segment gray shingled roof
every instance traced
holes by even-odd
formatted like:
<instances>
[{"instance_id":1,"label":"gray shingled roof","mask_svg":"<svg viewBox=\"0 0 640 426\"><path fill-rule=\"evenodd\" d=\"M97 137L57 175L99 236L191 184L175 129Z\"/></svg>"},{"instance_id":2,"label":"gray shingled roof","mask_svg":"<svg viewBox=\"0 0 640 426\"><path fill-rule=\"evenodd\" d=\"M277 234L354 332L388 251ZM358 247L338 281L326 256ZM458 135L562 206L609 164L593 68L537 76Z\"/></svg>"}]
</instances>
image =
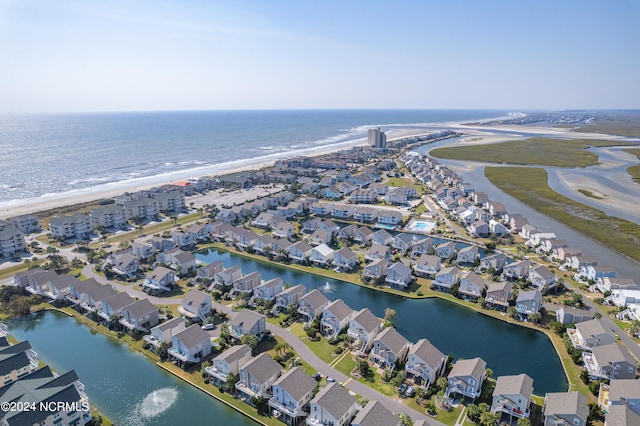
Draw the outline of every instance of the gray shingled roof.
<instances>
[{"instance_id":1,"label":"gray shingled roof","mask_svg":"<svg viewBox=\"0 0 640 426\"><path fill-rule=\"evenodd\" d=\"M312 307L317 310L318 309L329 302L329 300L322 292L317 289L316 288L302 297L301 300L303 300Z\"/></svg>"},{"instance_id":2,"label":"gray shingled roof","mask_svg":"<svg viewBox=\"0 0 640 426\"><path fill-rule=\"evenodd\" d=\"M352 308L351 308L341 299L337 299L331 303L324 309L330 311L340 322L350 316L353 312Z\"/></svg>"},{"instance_id":3,"label":"gray shingled roof","mask_svg":"<svg viewBox=\"0 0 640 426\"><path fill-rule=\"evenodd\" d=\"M311 402L316 403L325 409L336 419L341 419L356 402L356 398L336 383L330 383L318 392Z\"/></svg>"},{"instance_id":4,"label":"gray shingled roof","mask_svg":"<svg viewBox=\"0 0 640 426\"><path fill-rule=\"evenodd\" d=\"M409 353L417 355L420 359L427 363L431 368L435 368L441 360L445 355L438 349L427 339L420 339L414 344L410 347Z\"/></svg>"},{"instance_id":5,"label":"gray shingled roof","mask_svg":"<svg viewBox=\"0 0 640 426\"><path fill-rule=\"evenodd\" d=\"M92 289L94 289L102 285L97 281L93 278L91 278L85 281L80 281L74 284L73 285L74 288L79 295L83 293Z\"/></svg>"},{"instance_id":6,"label":"gray shingled roof","mask_svg":"<svg viewBox=\"0 0 640 426\"><path fill-rule=\"evenodd\" d=\"M586 397L577 391L571 392L547 393L545 399L544 416L556 415L576 414L586 421L589 412Z\"/></svg>"},{"instance_id":7,"label":"gray shingled roof","mask_svg":"<svg viewBox=\"0 0 640 426\"><path fill-rule=\"evenodd\" d=\"M189 327L185 329L174 335L175 338L180 340L184 345L190 348L195 346L200 343L204 341L210 341L210 337L208 333L202 329L199 324L194 324Z\"/></svg>"},{"instance_id":8,"label":"gray shingled roof","mask_svg":"<svg viewBox=\"0 0 640 426\"><path fill-rule=\"evenodd\" d=\"M147 315L158 310L149 300L145 298L138 301L124 308L126 310L129 312L130 317L137 318Z\"/></svg>"},{"instance_id":9,"label":"gray shingled roof","mask_svg":"<svg viewBox=\"0 0 640 426\"><path fill-rule=\"evenodd\" d=\"M486 362L482 359L480 357L466 360L458 360L455 364L450 373L448 377L450 378L466 376L471 376L476 378L480 378L484 375L486 368Z\"/></svg>"},{"instance_id":10,"label":"gray shingled roof","mask_svg":"<svg viewBox=\"0 0 640 426\"><path fill-rule=\"evenodd\" d=\"M109 285L102 285L98 287L87 291L86 294L96 302L102 301L103 300L116 294L117 294L116 290Z\"/></svg>"},{"instance_id":11,"label":"gray shingled roof","mask_svg":"<svg viewBox=\"0 0 640 426\"><path fill-rule=\"evenodd\" d=\"M377 401L370 401L356 416L352 422L352 424L356 424L360 426L394 426L398 425L400 421L399 417L396 417L390 410L383 406L381 402Z\"/></svg>"},{"instance_id":12,"label":"gray shingled roof","mask_svg":"<svg viewBox=\"0 0 640 426\"><path fill-rule=\"evenodd\" d=\"M211 301L211 295L205 292L196 289L192 289L184 298L182 304L184 306L199 306L208 300Z\"/></svg>"},{"instance_id":13,"label":"gray shingled roof","mask_svg":"<svg viewBox=\"0 0 640 426\"><path fill-rule=\"evenodd\" d=\"M633 411L625 404L623 405L615 405L608 407L608 411L605 417L605 424L612 426L635 426L640 425L640 416Z\"/></svg>"},{"instance_id":14,"label":"gray shingled roof","mask_svg":"<svg viewBox=\"0 0 640 426\"><path fill-rule=\"evenodd\" d=\"M599 365L602 366L612 363L623 361L627 360L626 361L635 366L636 362L627 349L615 343L607 345L594 347L592 350L593 355L596 359Z\"/></svg>"},{"instance_id":15,"label":"gray shingled roof","mask_svg":"<svg viewBox=\"0 0 640 426\"><path fill-rule=\"evenodd\" d=\"M30 362L25 352L27 350L32 348L28 341L24 341L14 345L6 347L0 351L0 376L6 375L15 370L18 370L30 364Z\"/></svg>"},{"instance_id":16,"label":"gray shingled roof","mask_svg":"<svg viewBox=\"0 0 640 426\"><path fill-rule=\"evenodd\" d=\"M597 319L581 322L575 325L575 327L583 338L587 338L591 336L596 336L602 334L609 334L614 335L611 333L607 333L607 330L603 326L601 322Z\"/></svg>"},{"instance_id":17,"label":"gray shingled roof","mask_svg":"<svg viewBox=\"0 0 640 426\"><path fill-rule=\"evenodd\" d=\"M409 341L403 336L393 327L387 327L377 336L375 340L382 342L396 354L397 354L402 350L405 345L409 344Z\"/></svg>"},{"instance_id":18,"label":"gray shingled roof","mask_svg":"<svg viewBox=\"0 0 640 426\"><path fill-rule=\"evenodd\" d=\"M263 353L247 362L241 369L245 370L259 382L263 383L280 371L282 370L282 366L265 353Z\"/></svg>"},{"instance_id":19,"label":"gray shingled roof","mask_svg":"<svg viewBox=\"0 0 640 426\"><path fill-rule=\"evenodd\" d=\"M264 316L258 313L248 309L242 309L231 321L230 319L229 324L233 326L240 327L244 330L248 330L252 329L255 324Z\"/></svg>"},{"instance_id":20,"label":"gray shingled roof","mask_svg":"<svg viewBox=\"0 0 640 426\"><path fill-rule=\"evenodd\" d=\"M521 395L528 399L530 399L533 393L533 379L525 374L521 374L517 375L503 376L498 377L495 388L492 395Z\"/></svg>"},{"instance_id":21,"label":"gray shingled roof","mask_svg":"<svg viewBox=\"0 0 640 426\"><path fill-rule=\"evenodd\" d=\"M377 327L381 325L381 320L374 315L368 308L364 308L357 312L351 320L355 321L365 329L369 333L373 331Z\"/></svg>"},{"instance_id":22,"label":"gray shingled roof","mask_svg":"<svg viewBox=\"0 0 640 426\"><path fill-rule=\"evenodd\" d=\"M273 385L274 386L279 385L296 400L299 401L306 395L314 389L317 383L314 379L310 376L300 367L294 367L278 379Z\"/></svg>"},{"instance_id":23,"label":"gray shingled roof","mask_svg":"<svg viewBox=\"0 0 640 426\"><path fill-rule=\"evenodd\" d=\"M107 303L114 311L116 311L135 302L135 300L129 296L126 292L122 292L111 296L106 298L102 300L103 303Z\"/></svg>"},{"instance_id":24,"label":"gray shingled roof","mask_svg":"<svg viewBox=\"0 0 640 426\"><path fill-rule=\"evenodd\" d=\"M622 398L629 399L640 399L640 380L630 379L620 379L616 380L611 380L609 387L609 401L618 401Z\"/></svg>"},{"instance_id":25,"label":"gray shingled roof","mask_svg":"<svg viewBox=\"0 0 640 426\"><path fill-rule=\"evenodd\" d=\"M180 324L185 322L184 318L179 316L168 320L152 328L152 330L157 329L163 331L174 328Z\"/></svg>"},{"instance_id":26,"label":"gray shingled roof","mask_svg":"<svg viewBox=\"0 0 640 426\"><path fill-rule=\"evenodd\" d=\"M512 287L511 283L507 281L503 281L505 282L492 282L489 286L487 290L487 294L492 292L501 291L511 291Z\"/></svg>"},{"instance_id":27,"label":"gray shingled roof","mask_svg":"<svg viewBox=\"0 0 640 426\"><path fill-rule=\"evenodd\" d=\"M242 358L247 355L247 353L251 354L251 347L245 344L234 346L218 355L213 360L223 360L228 363L232 363Z\"/></svg>"}]
</instances>

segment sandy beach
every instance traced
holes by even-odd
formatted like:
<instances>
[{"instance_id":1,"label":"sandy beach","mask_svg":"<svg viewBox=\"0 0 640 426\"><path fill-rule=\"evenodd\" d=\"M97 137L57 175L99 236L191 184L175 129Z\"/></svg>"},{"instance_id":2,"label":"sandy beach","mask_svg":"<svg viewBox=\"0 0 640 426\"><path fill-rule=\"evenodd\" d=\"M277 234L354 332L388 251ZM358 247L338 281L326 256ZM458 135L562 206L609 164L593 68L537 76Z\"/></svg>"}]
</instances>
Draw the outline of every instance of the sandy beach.
<instances>
[{"instance_id":1,"label":"sandy beach","mask_svg":"<svg viewBox=\"0 0 640 426\"><path fill-rule=\"evenodd\" d=\"M87 189L29 199L22 199L0 204L0 218L4 218L37 212L59 207L115 197L125 192L133 192L194 177L216 175L251 170L256 170L273 165L277 160L301 155L317 156L367 144L365 137L328 146L311 148L220 164L206 166L120 182L106 184ZM497 143L509 140L518 140L536 136L571 139L595 139L622 140L626 138L608 135L573 132L569 129L528 126L495 126L489 127L456 123L445 123L421 128L391 129L386 131L389 141L406 137L422 135L445 129L455 130L467 136L447 144L452 146L461 145ZM584 201L584 196L577 189L589 189L597 193L608 194L606 202L615 204L617 208L633 213L636 198L627 200L624 195L625 191L612 190L599 182L588 182L567 172L556 174L565 186L575 193L575 198ZM617 180L618 184L626 185L627 192L639 195L637 185L631 179ZM471 164L470 168L478 167Z\"/></svg>"}]
</instances>

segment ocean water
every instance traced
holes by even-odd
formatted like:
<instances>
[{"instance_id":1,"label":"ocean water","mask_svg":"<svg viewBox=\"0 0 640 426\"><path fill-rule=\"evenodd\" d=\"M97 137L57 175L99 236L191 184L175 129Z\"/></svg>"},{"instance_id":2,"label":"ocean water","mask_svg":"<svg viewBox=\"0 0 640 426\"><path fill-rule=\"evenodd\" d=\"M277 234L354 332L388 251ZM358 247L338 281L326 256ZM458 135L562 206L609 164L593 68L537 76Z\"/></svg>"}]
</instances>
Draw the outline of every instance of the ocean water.
<instances>
[{"instance_id":1,"label":"ocean water","mask_svg":"<svg viewBox=\"0 0 640 426\"><path fill-rule=\"evenodd\" d=\"M434 123L456 122L506 116L506 111L480 110L288 110L284 111L227 111L104 113L29 115L0 115L0 205L8 207L41 197L50 198L58 195L107 188L138 182L143 183L145 178L161 176L183 178L186 172L198 176L251 161L255 163L300 154L311 154L316 149L364 138L369 128L379 126L386 130L397 128L414 128L418 130Z\"/></svg>"}]
</instances>

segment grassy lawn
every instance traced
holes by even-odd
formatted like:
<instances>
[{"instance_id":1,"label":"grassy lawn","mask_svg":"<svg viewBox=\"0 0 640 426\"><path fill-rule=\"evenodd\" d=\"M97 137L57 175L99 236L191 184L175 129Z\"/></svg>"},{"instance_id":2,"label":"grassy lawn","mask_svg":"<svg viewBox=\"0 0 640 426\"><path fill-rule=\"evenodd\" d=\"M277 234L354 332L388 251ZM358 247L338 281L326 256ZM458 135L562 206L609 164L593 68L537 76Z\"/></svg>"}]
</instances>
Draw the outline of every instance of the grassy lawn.
<instances>
[{"instance_id":1,"label":"grassy lawn","mask_svg":"<svg viewBox=\"0 0 640 426\"><path fill-rule=\"evenodd\" d=\"M637 165L627 168L627 171L634 181L640 183L640 164L637 164ZM625 149L624 151L633 155L634 155L640 159L640 149Z\"/></svg>"},{"instance_id":2,"label":"grassy lawn","mask_svg":"<svg viewBox=\"0 0 640 426\"><path fill-rule=\"evenodd\" d=\"M23 263L22 262L16 264L0 270L0 279L5 279L11 277L17 273L23 271L27 270L27 266Z\"/></svg>"},{"instance_id":3,"label":"grassy lawn","mask_svg":"<svg viewBox=\"0 0 640 426\"><path fill-rule=\"evenodd\" d=\"M632 222L609 216L601 211L577 202L555 192L547 185L547 174L545 169L512 167L485 167L485 174L492 183L510 195L538 211L551 217L566 225L636 261L640 261L640 253L637 249L640 244L640 226Z\"/></svg>"},{"instance_id":4,"label":"grassy lawn","mask_svg":"<svg viewBox=\"0 0 640 426\"><path fill-rule=\"evenodd\" d=\"M415 183L411 178L402 178L390 177L385 183L390 187L400 187L409 186L415 188L419 194L425 192L423 186Z\"/></svg>"},{"instance_id":5,"label":"grassy lawn","mask_svg":"<svg viewBox=\"0 0 640 426\"><path fill-rule=\"evenodd\" d=\"M595 153L587 151L586 148L593 147L628 145L633 143L599 140L561 140L542 138L532 138L521 141L510 141L501 143L460 147L437 148L429 152L431 156L441 158L476 161L494 163L503 163L523 165L544 165L562 167L583 167L598 164L598 157Z\"/></svg>"},{"instance_id":6,"label":"grassy lawn","mask_svg":"<svg viewBox=\"0 0 640 426\"><path fill-rule=\"evenodd\" d=\"M301 323L297 323L290 328L291 332L298 337L323 361L328 364L329 364L337 358L332 354L336 347L329 344L325 338L321 338L315 341L309 339Z\"/></svg>"}]
</instances>

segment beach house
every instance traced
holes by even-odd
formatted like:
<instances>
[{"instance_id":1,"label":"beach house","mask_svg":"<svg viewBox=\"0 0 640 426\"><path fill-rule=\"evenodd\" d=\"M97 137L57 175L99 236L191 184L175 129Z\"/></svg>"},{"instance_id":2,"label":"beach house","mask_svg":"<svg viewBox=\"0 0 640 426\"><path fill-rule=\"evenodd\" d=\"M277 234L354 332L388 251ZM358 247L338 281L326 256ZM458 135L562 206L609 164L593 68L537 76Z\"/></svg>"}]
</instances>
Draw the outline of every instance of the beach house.
<instances>
[{"instance_id":1,"label":"beach house","mask_svg":"<svg viewBox=\"0 0 640 426\"><path fill-rule=\"evenodd\" d=\"M298 306L298 312L304 322L308 323L313 321L326 307L330 302L328 298L318 289L314 289L300 298Z\"/></svg>"},{"instance_id":2,"label":"beach house","mask_svg":"<svg viewBox=\"0 0 640 426\"><path fill-rule=\"evenodd\" d=\"M446 367L447 357L428 340L423 338L410 346L405 367L406 372L408 377L412 377L415 383L423 386L427 388L433 383L443 374Z\"/></svg>"},{"instance_id":3,"label":"beach house","mask_svg":"<svg viewBox=\"0 0 640 426\"><path fill-rule=\"evenodd\" d=\"M211 343L211 336L197 324L194 324L189 327L177 333L172 336L172 346L168 351L169 356L173 359L177 360L183 367L187 365L200 362L211 353L212 344Z\"/></svg>"},{"instance_id":4,"label":"beach house","mask_svg":"<svg viewBox=\"0 0 640 426\"><path fill-rule=\"evenodd\" d=\"M205 373L211 378L213 383L218 386L226 383L227 379L230 374L235 377L239 375L240 366L245 364L252 359L251 346L242 344L234 346L226 350L215 357L212 362L212 365L205 368Z\"/></svg>"},{"instance_id":5,"label":"beach house","mask_svg":"<svg viewBox=\"0 0 640 426\"><path fill-rule=\"evenodd\" d=\"M480 358L472 358L474 359L458 360L453 367L448 376L448 385L445 394L447 397L453 393L455 393L467 398L474 400L480 396L482 385L484 381L486 373L486 362Z\"/></svg>"},{"instance_id":6,"label":"beach house","mask_svg":"<svg viewBox=\"0 0 640 426\"><path fill-rule=\"evenodd\" d=\"M266 399L271 398L271 385L280 377L282 370L281 365L275 361L266 353L262 353L239 367L239 380L235 385L236 390L249 399L261 396Z\"/></svg>"},{"instance_id":7,"label":"beach house","mask_svg":"<svg viewBox=\"0 0 640 426\"><path fill-rule=\"evenodd\" d=\"M370 356L371 360L382 367L386 367L395 368L396 364L403 362L407 354L410 344L410 342L393 327L387 327L375 337Z\"/></svg>"},{"instance_id":8,"label":"beach house","mask_svg":"<svg viewBox=\"0 0 640 426\"><path fill-rule=\"evenodd\" d=\"M288 371L275 381L272 386L272 396L269 400L268 405L282 416L285 423L292 425L297 424L299 418L306 416L309 402L313 396L317 383L300 367L294 367Z\"/></svg>"},{"instance_id":9,"label":"beach house","mask_svg":"<svg viewBox=\"0 0 640 426\"><path fill-rule=\"evenodd\" d=\"M329 425L338 426L347 426L356 413L357 402L354 396L337 383L330 383L320 390L310 402L309 409L309 415L306 420L306 426L325 426Z\"/></svg>"},{"instance_id":10,"label":"beach house","mask_svg":"<svg viewBox=\"0 0 640 426\"><path fill-rule=\"evenodd\" d=\"M320 323L320 331L326 336L333 339L343 329L348 326L349 320L353 314L353 310L341 299L336 299L325 307L322 312L322 317Z\"/></svg>"},{"instance_id":11,"label":"beach house","mask_svg":"<svg viewBox=\"0 0 640 426\"><path fill-rule=\"evenodd\" d=\"M358 344L358 353L363 354L369 351L373 345L374 340L378 334L382 331L382 321L378 318L367 308L364 308L354 314L349 321L347 335L355 339Z\"/></svg>"},{"instance_id":12,"label":"beach house","mask_svg":"<svg viewBox=\"0 0 640 426\"><path fill-rule=\"evenodd\" d=\"M490 410L493 413L499 413L503 416L506 415L510 422L513 419L528 418L530 414L530 405L533 392L533 379L525 374L518 374L520 375L502 376L498 377L492 396L492 402Z\"/></svg>"}]
</instances>

